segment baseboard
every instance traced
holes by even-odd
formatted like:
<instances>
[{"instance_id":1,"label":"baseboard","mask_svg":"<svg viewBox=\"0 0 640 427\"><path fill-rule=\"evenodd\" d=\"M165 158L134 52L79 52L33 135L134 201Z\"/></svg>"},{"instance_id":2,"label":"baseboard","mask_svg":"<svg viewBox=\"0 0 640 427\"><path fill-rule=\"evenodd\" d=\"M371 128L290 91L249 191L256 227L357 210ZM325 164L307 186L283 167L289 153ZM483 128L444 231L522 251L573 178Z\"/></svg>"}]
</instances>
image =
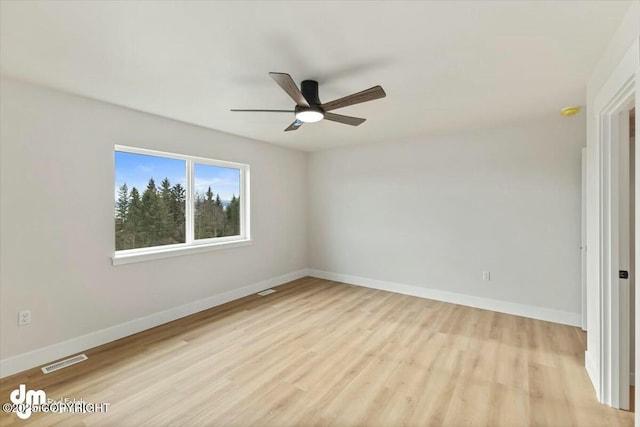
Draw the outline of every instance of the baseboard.
<instances>
[{"instance_id":1,"label":"baseboard","mask_svg":"<svg viewBox=\"0 0 640 427\"><path fill-rule=\"evenodd\" d=\"M256 293L267 288L283 284L307 276L309 271L305 269L265 280L237 289L192 302L160 312L65 341L15 356L0 360L0 379L89 349L163 324L249 295Z\"/></svg>"},{"instance_id":2,"label":"baseboard","mask_svg":"<svg viewBox=\"0 0 640 427\"><path fill-rule=\"evenodd\" d=\"M360 286L430 299L509 314L573 326L581 326L581 313L574 313L504 301L468 295L421 287L342 274L311 269L308 272L309 276Z\"/></svg>"},{"instance_id":3,"label":"baseboard","mask_svg":"<svg viewBox=\"0 0 640 427\"><path fill-rule=\"evenodd\" d=\"M593 386L596 394L597 400L602 403L601 398L599 394L600 387L598 371L596 363L589 352L585 350L585 368Z\"/></svg>"}]
</instances>

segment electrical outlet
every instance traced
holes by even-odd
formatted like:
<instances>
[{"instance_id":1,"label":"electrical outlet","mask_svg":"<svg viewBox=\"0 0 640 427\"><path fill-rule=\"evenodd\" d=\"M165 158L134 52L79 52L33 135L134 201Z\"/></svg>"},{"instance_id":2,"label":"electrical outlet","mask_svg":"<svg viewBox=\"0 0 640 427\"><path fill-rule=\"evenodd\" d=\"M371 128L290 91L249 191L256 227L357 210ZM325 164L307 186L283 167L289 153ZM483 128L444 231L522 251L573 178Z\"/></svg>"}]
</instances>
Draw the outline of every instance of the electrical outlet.
<instances>
[{"instance_id":1,"label":"electrical outlet","mask_svg":"<svg viewBox=\"0 0 640 427\"><path fill-rule=\"evenodd\" d=\"M21 310L23 311L19 311L19 315L18 324L19 326L26 325L31 323L31 311L29 310Z\"/></svg>"},{"instance_id":2,"label":"electrical outlet","mask_svg":"<svg viewBox=\"0 0 640 427\"><path fill-rule=\"evenodd\" d=\"M482 274L482 279L485 281L489 281L490 279L490 272L488 271L483 271Z\"/></svg>"}]
</instances>

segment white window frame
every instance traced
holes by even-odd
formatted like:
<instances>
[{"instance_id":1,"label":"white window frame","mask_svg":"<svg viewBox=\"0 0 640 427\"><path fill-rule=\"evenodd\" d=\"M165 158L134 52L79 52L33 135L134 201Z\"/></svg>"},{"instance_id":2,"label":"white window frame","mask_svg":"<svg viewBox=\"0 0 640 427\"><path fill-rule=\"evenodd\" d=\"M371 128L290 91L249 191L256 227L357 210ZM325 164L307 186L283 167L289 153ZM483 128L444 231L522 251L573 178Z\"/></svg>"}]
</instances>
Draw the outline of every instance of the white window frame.
<instances>
[{"instance_id":1,"label":"white window frame","mask_svg":"<svg viewBox=\"0 0 640 427\"><path fill-rule=\"evenodd\" d=\"M246 164L212 159L120 145L114 145L114 155L116 151L167 158L185 161L185 193L186 197L185 216L185 243L121 250L114 250L112 258L113 265L118 265L177 256L249 245L252 243L250 235L250 166ZM195 164L240 169L240 235L201 239L194 239L194 178ZM115 172L115 159L113 171Z\"/></svg>"}]
</instances>

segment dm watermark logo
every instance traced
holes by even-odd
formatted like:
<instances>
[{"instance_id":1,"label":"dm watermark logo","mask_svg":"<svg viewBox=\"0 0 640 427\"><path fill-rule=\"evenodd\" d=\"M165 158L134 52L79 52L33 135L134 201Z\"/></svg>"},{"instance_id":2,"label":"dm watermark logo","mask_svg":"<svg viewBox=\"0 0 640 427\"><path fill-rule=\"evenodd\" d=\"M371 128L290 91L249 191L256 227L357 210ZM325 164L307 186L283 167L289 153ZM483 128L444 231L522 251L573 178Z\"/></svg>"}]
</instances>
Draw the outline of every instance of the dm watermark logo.
<instances>
[{"instance_id":1,"label":"dm watermark logo","mask_svg":"<svg viewBox=\"0 0 640 427\"><path fill-rule=\"evenodd\" d=\"M43 405L47 403L46 393L42 390L26 390L26 384L20 384L19 388L14 390L10 394L10 400L15 406L9 409L14 410L19 418L24 420L29 418L32 413L32 409L37 406ZM5 408L3 405L3 411Z\"/></svg>"},{"instance_id":2,"label":"dm watermark logo","mask_svg":"<svg viewBox=\"0 0 640 427\"><path fill-rule=\"evenodd\" d=\"M11 404L9 402L2 404L2 410L7 413L15 413L20 419L25 420L29 418L32 414L37 412L48 413L71 413L75 414L98 413L107 413L109 408L110 403L106 402L94 403L88 402L82 399L63 397L56 399L47 398L46 393L42 390L27 390L26 384L20 384L18 388L14 390L10 393Z\"/></svg>"}]
</instances>

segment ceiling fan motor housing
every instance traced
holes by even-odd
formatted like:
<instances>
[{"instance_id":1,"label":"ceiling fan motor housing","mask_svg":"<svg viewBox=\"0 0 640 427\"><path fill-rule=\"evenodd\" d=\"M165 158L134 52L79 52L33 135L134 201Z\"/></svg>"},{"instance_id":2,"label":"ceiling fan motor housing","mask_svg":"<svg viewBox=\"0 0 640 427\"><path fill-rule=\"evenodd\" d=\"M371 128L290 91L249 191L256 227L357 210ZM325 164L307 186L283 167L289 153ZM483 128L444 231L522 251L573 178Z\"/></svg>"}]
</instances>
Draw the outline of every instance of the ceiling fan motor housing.
<instances>
[{"instance_id":1,"label":"ceiling fan motor housing","mask_svg":"<svg viewBox=\"0 0 640 427\"><path fill-rule=\"evenodd\" d=\"M296 104L295 111L297 113L307 111L313 111L318 112L324 115L324 111L320 107L321 103L319 99L318 92L318 82L313 80L305 80L301 82L301 92L304 97L307 101L310 107L301 106Z\"/></svg>"},{"instance_id":2,"label":"ceiling fan motor housing","mask_svg":"<svg viewBox=\"0 0 640 427\"><path fill-rule=\"evenodd\" d=\"M301 91L305 99L306 99L310 106L317 106L321 104L318 94L318 82L313 80L305 80L301 82Z\"/></svg>"}]
</instances>

